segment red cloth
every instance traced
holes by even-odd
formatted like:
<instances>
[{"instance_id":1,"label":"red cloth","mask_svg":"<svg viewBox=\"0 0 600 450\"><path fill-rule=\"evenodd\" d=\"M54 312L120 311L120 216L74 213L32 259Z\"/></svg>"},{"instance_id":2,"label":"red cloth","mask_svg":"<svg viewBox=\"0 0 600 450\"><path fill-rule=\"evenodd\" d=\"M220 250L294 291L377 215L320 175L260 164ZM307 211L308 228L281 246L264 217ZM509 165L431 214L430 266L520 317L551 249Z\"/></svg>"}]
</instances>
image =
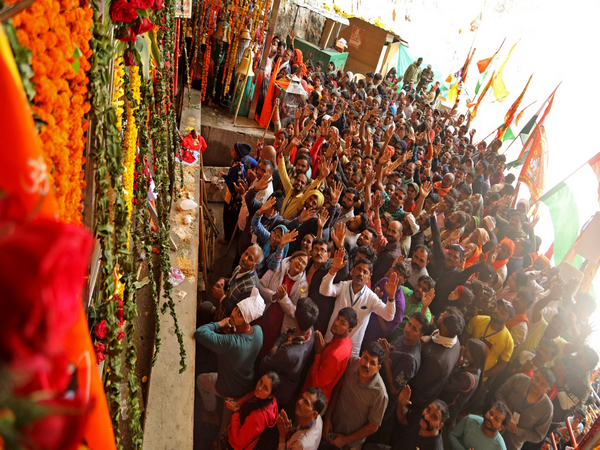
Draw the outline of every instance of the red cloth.
<instances>
[{"instance_id":1,"label":"red cloth","mask_svg":"<svg viewBox=\"0 0 600 450\"><path fill-rule=\"evenodd\" d=\"M452 186L445 188L442 187L442 183L443 182L439 181L433 183L433 187L438 195L442 198L445 197L448 192L452 187Z\"/></svg>"},{"instance_id":2,"label":"red cloth","mask_svg":"<svg viewBox=\"0 0 600 450\"><path fill-rule=\"evenodd\" d=\"M317 387L322 390L328 401L330 398L333 390L345 371L350 358L353 345L350 337L339 339L334 339L327 344L322 354L315 355L315 359L313 364L310 369L303 387L302 393L310 387Z\"/></svg>"},{"instance_id":3,"label":"red cloth","mask_svg":"<svg viewBox=\"0 0 600 450\"><path fill-rule=\"evenodd\" d=\"M207 144L202 136L198 136L198 139L194 139L190 133L181 141L181 147L184 147L189 150L195 150L204 153L207 148Z\"/></svg>"},{"instance_id":4,"label":"red cloth","mask_svg":"<svg viewBox=\"0 0 600 450\"><path fill-rule=\"evenodd\" d=\"M242 425L239 412L234 413L229 424L228 429L229 443L234 450L251 450L255 447L262 433L267 427L271 428L275 426L278 415L278 407L276 399L273 398L271 403L266 407L251 412ZM242 405L254 397L254 393L252 392L243 397L238 403Z\"/></svg>"}]
</instances>

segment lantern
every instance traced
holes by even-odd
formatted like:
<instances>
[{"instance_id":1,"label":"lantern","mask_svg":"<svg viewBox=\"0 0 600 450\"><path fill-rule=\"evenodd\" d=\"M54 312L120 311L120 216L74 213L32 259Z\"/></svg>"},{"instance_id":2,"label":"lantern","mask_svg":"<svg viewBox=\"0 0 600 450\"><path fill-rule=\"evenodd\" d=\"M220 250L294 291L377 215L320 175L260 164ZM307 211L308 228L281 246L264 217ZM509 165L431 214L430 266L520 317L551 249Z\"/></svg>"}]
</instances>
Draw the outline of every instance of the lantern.
<instances>
[{"instance_id":1,"label":"lantern","mask_svg":"<svg viewBox=\"0 0 600 450\"><path fill-rule=\"evenodd\" d=\"M294 74L286 90L281 106L280 116L282 120L282 124L285 118L294 117L298 108L302 108L308 95L301 83L301 79Z\"/></svg>"}]
</instances>

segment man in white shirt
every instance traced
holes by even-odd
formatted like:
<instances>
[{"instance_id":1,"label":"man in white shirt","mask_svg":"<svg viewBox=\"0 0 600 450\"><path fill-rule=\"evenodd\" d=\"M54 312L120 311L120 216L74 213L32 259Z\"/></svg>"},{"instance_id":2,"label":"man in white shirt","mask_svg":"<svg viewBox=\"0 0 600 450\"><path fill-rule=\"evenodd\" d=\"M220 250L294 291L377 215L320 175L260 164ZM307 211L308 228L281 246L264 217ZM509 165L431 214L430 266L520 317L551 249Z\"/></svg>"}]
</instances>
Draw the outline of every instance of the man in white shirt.
<instances>
[{"instance_id":1,"label":"man in white shirt","mask_svg":"<svg viewBox=\"0 0 600 450\"><path fill-rule=\"evenodd\" d=\"M289 419L286 412L282 409L277 420L277 426L279 433L279 441L278 450L317 450L321 440L323 422L320 415L324 410L327 400L321 389L310 387L301 395L296 404L295 412L296 422L295 427Z\"/></svg>"},{"instance_id":2,"label":"man in white shirt","mask_svg":"<svg viewBox=\"0 0 600 450\"><path fill-rule=\"evenodd\" d=\"M333 281L338 271L346 265L344 248L340 248L336 251L333 263L328 273L323 279L319 290L320 294L327 296L336 296L335 308L332 314L325 339L328 341L334 338L330 330L334 320L342 308L347 307L353 308L357 315L358 323L350 335L353 345L352 356L359 357L359 353L371 311L388 321L392 320L395 314L395 302L389 302L385 303L372 291L366 285L372 273L372 265L367 259L357 259L351 272L352 280L334 284ZM394 298L399 282L397 274L393 271L384 288L388 294L388 298Z\"/></svg>"}]
</instances>

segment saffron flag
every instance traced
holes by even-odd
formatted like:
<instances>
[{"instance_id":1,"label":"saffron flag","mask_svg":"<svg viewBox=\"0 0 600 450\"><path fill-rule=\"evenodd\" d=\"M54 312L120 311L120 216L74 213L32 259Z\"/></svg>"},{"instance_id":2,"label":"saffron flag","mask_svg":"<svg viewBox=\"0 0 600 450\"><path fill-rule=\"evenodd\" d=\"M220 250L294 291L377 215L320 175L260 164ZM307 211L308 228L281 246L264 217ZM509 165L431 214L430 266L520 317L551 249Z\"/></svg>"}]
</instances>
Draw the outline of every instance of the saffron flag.
<instances>
[{"instance_id":1,"label":"saffron flag","mask_svg":"<svg viewBox=\"0 0 600 450\"><path fill-rule=\"evenodd\" d=\"M485 72L502 47L505 41L505 39L504 39L499 48L494 54L492 57L481 60L477 62L479 73L481 73Z\"/></svg>"},{"instance_id":2,"label":"saffron flag","mask_svg":"<svg viewBox=\"0 0 600 450\"><path fill-rule=\"evenodd\" d=\"M518 181L526 185L530 192L532 202L536 202L542 196L545 185L545 173L547 165L547 153L548 149L544 125L539 124L536 131L532 136L529 152L525 161L520 175Z\"/></svg>"},{"instance_id":3,"label":"saffron flag","mask_svg":"<svg viewBox=\"0 0 600 450\"><path fill-rule=\"evenodd\" d=\"M549 209L555 235L553 249L555 265L560 264L577 239L580 229L591 214L600 207L600 152L593 157L577 171L543 195L540 199ZM597 203L590 206L586 209L586 205L579 200L590 194L590 185L594 186L598 194Z\"/></svg>"},{"instance_id":4,"label":"saffron flag","mask_svg":"<svg viewBox=\"0 0 600 450\"><path fill-rule=\"evenodd\" d=\"M474 119L477 113L477 111L481 102L485 96L493 82L495 78L495 72L493 72L488 82L484 88L475 105L472 112L471 119Z\"/></svg>"},{"instance_id":5,"label":"saffron flag","mask_svg":"<svg viewBox=\"0 0 600 450\"><path fill-rule=\"evenodd\" d=\"M533 75L531 75L528 80L526 85L522 92L519 96L511 106L507 112L505 116L504 125L499 129L496 138L502 139L505 133L510 126L516 116L517 110L527 90Z\"/></svg>"},{"instance_id":6,"label":"saffron flag","mask_svg":"<svg viewBox=\"0 0 600 450\"><path fill-rule=\"evenodd\" d=\"M518 43L517 41L510 50L505 60L502 64L498 70L498 73L494 81L493 86L494 94L497 101L502 102L507 98L510 93L507 89L503 81L503 75L504 69L510 57L512 52Z\"/></svg>"}]
</instances>

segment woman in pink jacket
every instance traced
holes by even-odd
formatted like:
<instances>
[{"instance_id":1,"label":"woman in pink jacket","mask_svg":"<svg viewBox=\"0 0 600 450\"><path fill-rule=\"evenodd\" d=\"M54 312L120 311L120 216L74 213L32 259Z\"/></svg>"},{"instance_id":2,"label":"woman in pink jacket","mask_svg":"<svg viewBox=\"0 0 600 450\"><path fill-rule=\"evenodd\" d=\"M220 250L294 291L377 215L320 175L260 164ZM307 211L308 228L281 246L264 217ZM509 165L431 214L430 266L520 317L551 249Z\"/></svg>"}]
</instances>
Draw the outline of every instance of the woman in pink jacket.
<instances>
[{"instance_id":1,"label":"woman in pink jacket","mask_svg":"<svg viewBox=\"0 0 600 450\"><path fill-rule=\"evenodd\" d=\"M260 378L254 391L243 397L237 403L232 399L226 399L225 406L234 412L228 428L228 439L229 447L235 450L249 450L254 449L262 433L267 427L271 428L275 426L278 415L278 405L275 397L280 381L279 376L274 372L268 372Z\"/></svg>"}]
</instances>

